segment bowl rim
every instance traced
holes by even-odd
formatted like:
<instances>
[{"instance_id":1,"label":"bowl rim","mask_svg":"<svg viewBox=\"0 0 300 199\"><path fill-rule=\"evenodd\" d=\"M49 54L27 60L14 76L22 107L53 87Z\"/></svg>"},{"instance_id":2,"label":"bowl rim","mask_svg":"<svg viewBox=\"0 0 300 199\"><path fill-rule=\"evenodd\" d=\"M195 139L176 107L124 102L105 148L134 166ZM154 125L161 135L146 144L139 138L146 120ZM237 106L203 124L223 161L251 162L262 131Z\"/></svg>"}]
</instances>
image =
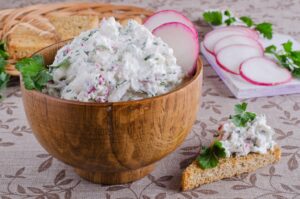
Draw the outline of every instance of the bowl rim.
<instances>
[{"instance_id":1,"label":"bowl rim","mask_svg":"<svg viewBox=\"0 0 300 199\"><path fill-rule=\"evenodd\" d=\"M21 82L20 80L21 87L23 91L21 92L28 92L40 97L44 97L50 100L55 102L73 105L85 106L89 105L90 106L102 106L106 107L107 106L135 104L146 103L153 100L159 99L172 94L180 91L191 84L198 78L200 78L200 76L203 72L203 63L200 56L199 56L196 61L196 69L195 73L188 81L183 83L173 90L163 94L152 97L136 100L125 101L113 102L84 102L80 101L70 100L63 99L46 94L36 90L27 90L23 85L22 78L22 74L20 74L20 76ZM57 45L61 43L65 43L69 41L72 41L74 39L70 39L62 41L61 41L43 48L36 52L32 54L32 56L40 54L40 52L44 51L53 46Z\"/></svg>"}]
</instances>

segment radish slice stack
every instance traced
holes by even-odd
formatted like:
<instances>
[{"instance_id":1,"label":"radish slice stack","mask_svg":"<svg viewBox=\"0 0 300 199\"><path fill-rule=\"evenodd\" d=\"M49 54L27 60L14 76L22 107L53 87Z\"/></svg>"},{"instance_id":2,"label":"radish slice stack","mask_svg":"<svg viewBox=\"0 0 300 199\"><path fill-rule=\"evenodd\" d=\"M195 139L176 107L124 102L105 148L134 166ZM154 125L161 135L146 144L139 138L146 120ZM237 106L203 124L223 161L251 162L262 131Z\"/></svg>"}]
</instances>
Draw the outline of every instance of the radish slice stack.
<instances>
[{"instance_id":1,"label":"radish slice stack","mask_svg":"<svg viewBox=\"0 0 300 199\"><path fill-rule=\"evenodd\" d=\"M251 37L246 36L242 35L231 35L226 37L225 37L221 39L215 44L214 49L214 54L216 54L223 48L228 46L241 44L246 45L248 45L257 48L261 48L262 51L264 51L262 45L256 40Z\"/></svg>"},{"instance_id":2,"label":"radish slice stack","mask_svg":"<svg viewBox=\"0 0 300 199\"><path fill-rule=\"evenodd\" d=\"M265 57L256 57L247 60L243 62L240 68L240 73L243 78L247 81L253 84L265 86L272 86L276 85L283 84L290 81L292 77L290 72L287 69L280 67L275 63L271 60Z\"/></svg>"},{"instance_id":3,"label":"radish slice stack","mask_svg":"<svg viewBox=\"0 0 300 199\"><path fill-rule=\"evenodd\" d=\"M161 25L172 22L178 22L183 24L187 26L196 34L197 34L197 32L194 25L189 19L179 12L174 10L164 10L157 12L145 20L144 24L151 32L155 29Z\"/></svg>"},{"instance_id":4,"label":"radish slice stack","mask_svg":"<svg viewBox=\"0 0 300 199\"><path fill-rule=\"evenodd\" d=\"M204 48L215 57L218 65L225 71L235 75L239 75L249 83L261 86L272 86L282 84L289 82L292 78L291 74L288 70L277 65L277 63L269 59L264 56L264 50L260 42L258 33L254 30L246 27L236 26L217 28L206 35L203 42Z\"/></svg>"},{"instance_id":5,"label":"radish slice stack","mask_svg":"<svg viewBox=\"0 0 300 199\"><path fill-rule=\"evenodd\" d=\"M250 58L259 56L263 56L263 52L261 48L257 48L247 45L234 45L226 47L219 52L216 56L217 63L225 70L233 74L239 75L239 69L242 62Z\"/></svg>"},{"instance_id":6,"label":"radish slice stack","mask_svg":"<svg viewBox=\"0 0 300 199\"><path fill-rule=\"evenodd\" d=\"M192 76L194 74L196 67L196 63L199 53L199 47L198 34L193 24L189 19L179 12L174 10L164 10L156 13L145 20L144 25L155 35L161 38L165 42L173 49L175 57L177 58L177 63L182 67L184 71L188 76Z\"/></svg>"},{"instance_id":7,"label":"radish slice stack","mask_svg":"<svg viewBox=\"0 0 300 199\"><path fill-rule=\"evenodd\" d=\"M217 42L221 39L228 36L237 35L243 35L254 39L257 40L259 36L257 32L253 30L246 27L232 26L230 27L224 27L216 29L207 34L206 35L203 42L205 47L207 51L213 54L214 54L214 48Z\"/></svg>"}]
</instances>

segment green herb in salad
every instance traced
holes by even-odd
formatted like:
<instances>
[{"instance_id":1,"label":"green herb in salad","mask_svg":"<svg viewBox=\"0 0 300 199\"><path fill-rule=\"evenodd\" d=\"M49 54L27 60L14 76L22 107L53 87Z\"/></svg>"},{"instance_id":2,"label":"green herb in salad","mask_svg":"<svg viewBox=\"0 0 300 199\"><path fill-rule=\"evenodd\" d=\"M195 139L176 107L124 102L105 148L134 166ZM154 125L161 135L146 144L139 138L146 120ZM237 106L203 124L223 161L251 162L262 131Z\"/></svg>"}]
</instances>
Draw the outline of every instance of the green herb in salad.
<instances>
[{"instance_id":1,"label":"green herb in salad","mask_svg":"<svg viewBox=\"0 0 300 199\"><path fill-rule=\"evenodd\" d=\"M276 58L278 63L282 66L288 69L292 73L293 77L298 78L300 78L300 51L298 50L293 50L293 43L290 41L287 42L282 44L283 50L277 50L277 47L273 45L269 46L265 49L265 53L271 54Z\"/></svg>"},{"instance_id":2,"label":"green herb in salad","mask_svg":"<svg viewBox=\"0 0 300 199\"><path fill-rule=\"evenodd\" d=\"M246 111L247 107L247 103L241 103L243 104L239 104L235 105L235 115L231 116L230 117L231 121L238 127L245 127L247 123L253 121L255 119L256 115L255 113L249 112Z\"/></svg>"},{"instance_id":3,"label":"green herb in salad","mask_svg":"<svg viewBox=\"0 0 300 199\"><path fill-rule=\"evenodd\" d=\"M60 63L56 65L52 65L48 66L50 67L50 71L54 69L55 68L68 68L71 64L69 59L66 59L64 60Z\"/></svg>"},{"instance_id":4,"label":"green herb in salad","mask_svg":"<svg viewBox=\"0 0 300 199\"><path fill-rule=\"evenodd\" d=\"M230 11L226 10L227 11L208 11L203 13L203 15L204 21L205 21L210 24L216 26L223 25L223 18L225 17L228 19L224 20L224 23L228 26L233 24L239 20L245 24L247 26L256 30L261 33L264 37L268 39L272 39L273 35L273 28L271 23L264 22L262 23L256 24L251 18L247 16L243 16L238 19L235 17L231 15Z\"/></svg>"},{"instance_id":5,"label":"green herb in salad","mask_svg":"<svg viewBox=\"0 0 300 199\"><path fill-rule=\"evenodd\" d=\"M10 78L10 76L6 73L5 68L5 67L7 63L6 59L8 59L9 55L6 51L6 46L4 42L2 41L0 41L0 100L2 100L4 96L3 97L3 93L5 89Z\"/></svg>"},{"instance_id":6,"label":"green herb in salad","mask_svg":"<svg viewBox=\"0 0 300 199\"><path fill-rule=\"evenodd\" d=\"M41 91L50 80L52 80L52 77L48 70L45 66L43 57L40 55L34 55L33 57L29 58L25 58L18 62L17 61L16 67L20 72L22 75L23 82L26 89L31 90L35 89Z\"/></svg>"},{"instance_id":7,"label":"green herb in salad","mask_svg":"<svg viewBox=\"0 0 300 199\"><path fill-rule=\"evenodd\" d=\"M200 154L197 158L197 161L199 165L202 169L206 169L213 168L217 166L219 162L219 159L227 157L226 156L225 150L223 147L221 142L217 140L207 148L204 148Z\"/></svg>"}]
</instances>

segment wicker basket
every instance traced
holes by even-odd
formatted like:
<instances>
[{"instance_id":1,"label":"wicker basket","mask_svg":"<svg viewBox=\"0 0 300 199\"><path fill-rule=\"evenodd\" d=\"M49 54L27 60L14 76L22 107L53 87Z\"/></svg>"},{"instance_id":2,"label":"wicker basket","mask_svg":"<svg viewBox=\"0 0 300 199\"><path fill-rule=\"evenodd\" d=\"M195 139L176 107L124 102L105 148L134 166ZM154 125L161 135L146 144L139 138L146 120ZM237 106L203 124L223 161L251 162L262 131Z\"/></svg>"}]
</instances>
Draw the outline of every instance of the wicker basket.
<instances>
[{"instance_id":1,"label":"wicker basket","mask_svg":"<svg viewBox=\"0 0 300 199\"><path fill-rule=\"evenodd\" d=\"M35 5L23 8L15 9L9 9L0 11L0 38L5 41L10 33L11 29L17 24L21 22L25 22L29 23L42 30L49 31L53 26L48 22L47 17L55 15L63 16L74 15L94 15L100 18L112 16L119 20L138 17L142 19L152 14L152 11L137 7L133 6L123 5L118 5L98 3L58 3L54 4L46 4ZM9 59L9 63L6 67L7 73L14 76L18 76L19 74L14 65L17 61L13 59Z\"/></svg>"}]
</instances>

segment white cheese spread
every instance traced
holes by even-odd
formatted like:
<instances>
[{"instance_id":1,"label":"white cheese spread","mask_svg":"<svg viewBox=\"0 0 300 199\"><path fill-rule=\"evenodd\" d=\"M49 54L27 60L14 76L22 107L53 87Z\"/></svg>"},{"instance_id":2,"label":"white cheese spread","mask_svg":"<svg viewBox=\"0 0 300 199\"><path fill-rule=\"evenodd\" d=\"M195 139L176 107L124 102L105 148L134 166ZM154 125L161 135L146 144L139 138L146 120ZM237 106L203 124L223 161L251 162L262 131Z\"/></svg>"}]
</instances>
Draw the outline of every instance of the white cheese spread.
<instances>
[{"instance_id":1,"label":"white cheese spread","mask_svg":"<svg viewBox=\"0 0 300 199\"><path fill-rule=\"evenodd\" d=\"M159 38L154 36L143 26L132 20L125 26L122 26L113 18L103 19L98 28L82 33L71 42L59 50L52 65L50 67L50 72L53 76L53 81L47 85L46 91L50 94L64 99L88 102L112 102L134 100L146 98L166 93L170 91L180 84L184 76L181 67L176 64L176 59L171 48Z\"/></svg>"},{"instance_id":2,"label":"white cheese spread","mask_svg":"<svg viewBox=\"0 0 300 199\"><path fill-rule=\"evenodd\" d=\"M266 121L266 117L263 115L258 115L252 122L248 122L245 127L238 127L230 120L224 124L221 129L221 142L224 148L225 148L226 156L229 157L232 155L240 156L244 156L251 152L260 153L264 154L270 149L272 150L276 144L271 137L274 135L274 131L271 127L267 125Z\"/></svg>"}]
</instances>

